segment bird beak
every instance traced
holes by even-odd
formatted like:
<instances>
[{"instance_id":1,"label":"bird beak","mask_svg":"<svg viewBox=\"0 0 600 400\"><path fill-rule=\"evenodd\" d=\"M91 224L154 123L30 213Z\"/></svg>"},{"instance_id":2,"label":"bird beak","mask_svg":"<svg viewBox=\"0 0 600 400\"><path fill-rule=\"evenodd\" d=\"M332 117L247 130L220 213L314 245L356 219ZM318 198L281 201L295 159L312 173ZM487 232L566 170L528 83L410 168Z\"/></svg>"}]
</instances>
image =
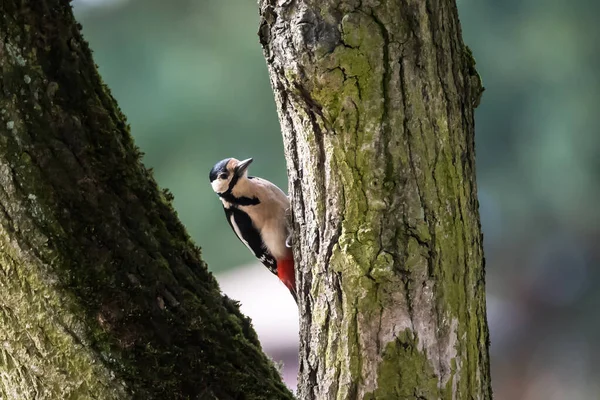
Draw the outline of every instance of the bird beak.
<instances>
[{"instance_id":1,"label":"bird beak","mask_svg":"<svg viewBox=\"0 0 600 400\"><path fill-rule=\"evenodd\" d=\"M236 167L236 174L239 176L243 175L243 174L250 164L251 164L253 160L254 159L250 158L239 162Z\"/></svg>"}]
</instances>

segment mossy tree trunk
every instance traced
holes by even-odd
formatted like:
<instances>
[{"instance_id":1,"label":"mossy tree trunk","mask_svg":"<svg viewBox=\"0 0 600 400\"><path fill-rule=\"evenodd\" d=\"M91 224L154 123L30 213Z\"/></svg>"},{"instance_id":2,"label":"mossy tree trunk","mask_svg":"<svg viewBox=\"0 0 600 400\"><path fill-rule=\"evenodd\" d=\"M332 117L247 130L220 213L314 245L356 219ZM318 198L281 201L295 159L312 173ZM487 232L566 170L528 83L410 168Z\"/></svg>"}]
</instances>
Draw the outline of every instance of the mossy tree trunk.
<instances>
[{"instance_id":1,"label":"mossy tree trunk","mask_svg":"<svg viewBox=\"0 0 600 400\"><path fill-rule=\"evenodd\" d=\"M2 0L0 8L0 399L177 399L292 398L271 362L264 356L252 327L233 301L222 297L215 281L170 205L170 194L161 192L148 171L143 167L124 118L98 74L87 45L81 36L68 0Z\"/></svg>"},{"instance_id":2,"label":"mossy tree trunk","mask_svg":"<svg viewBox=\"0 0 600 400\"><path fill-rule=\"evenodd\" d=\"M470 52L463 44L455 0L302 0L288 1L260 0L261 25L259 34L264 48L284 136L295 229L295 256L299 271L301 334L299 396L303 399L491 399L484 279L484 264L475 179L474 129L473 114L482 89Z\"/></svg>"}]
</instances>

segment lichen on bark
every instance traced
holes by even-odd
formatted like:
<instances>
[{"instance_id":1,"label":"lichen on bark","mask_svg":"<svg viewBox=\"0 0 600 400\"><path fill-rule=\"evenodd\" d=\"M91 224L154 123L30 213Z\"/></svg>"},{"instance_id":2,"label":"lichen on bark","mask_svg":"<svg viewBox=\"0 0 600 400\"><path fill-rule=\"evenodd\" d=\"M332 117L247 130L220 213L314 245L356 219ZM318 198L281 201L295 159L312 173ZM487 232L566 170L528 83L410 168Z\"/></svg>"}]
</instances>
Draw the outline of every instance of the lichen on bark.
<instances>
[{"instance_id":1,"label":"lichen on bark","mask_svg":"<svg viewBox=\"0 0 600 400\"><path fill-rule=\"evenodd\" d=\"M262 0L260 36L269 70L283 132L292 202L301 310L301 336L299 394L302 399L415 398L490 398L488 331L485 311L484 266L475 179L473 109L482 90L472 57L462 41L456 6L453 0L323 0L286 1Z\"/></svg>"},{"instance_id":2,"label":"lichen on bark","mask_svg":"<svg viewBox=\"0 0 600 400\"><path fill-rule=\"evenodd\" d=\"M0 296L0 398L13 399L168 399L292 398L271 361L264 355L249 320L240 313L235 302L221 295L217 284L171 206L172 195L159 190L151 174L140 162L141 153L134 145L125 119L97 72L87 44L82 38L68 0L5 0L0 3Z\"/></svg>"}]
</instances>

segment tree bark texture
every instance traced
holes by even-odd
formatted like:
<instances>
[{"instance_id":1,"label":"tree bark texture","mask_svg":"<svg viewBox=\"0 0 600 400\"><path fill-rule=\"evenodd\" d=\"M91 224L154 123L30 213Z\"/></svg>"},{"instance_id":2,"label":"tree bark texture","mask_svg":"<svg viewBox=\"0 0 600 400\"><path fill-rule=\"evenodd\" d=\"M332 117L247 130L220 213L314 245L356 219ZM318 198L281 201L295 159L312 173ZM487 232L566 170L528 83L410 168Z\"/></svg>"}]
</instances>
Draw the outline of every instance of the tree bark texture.
<instances>
[{"instance_id":1,"label":"tree bark texture","mask_svg":"<svg viewBox=\"0 0 600 400\"><path fill-rule=\"evenodd\" d=\"M482 242L476 193L473 114L482 90L469 50L463 45L455 0L260 0L260 34L283 131L290 184L301 311L299 398L309 399L491 399Z\"/></svg>"},{"instance_id":2,"label":"tree bark texture","mask_svg":"<svg viewBox=\"0 0 600 400\"><path fill-rule=\"evenodd\" d=\"M97 72L89 50L80 33L67 0L1 0L0 9L0 399L241 399L292 398L270 360L264 355L248 319L240 314L236 302L221 296L217 285L173 210L169 193L160 191L148 170L142 166L140 152L133 144L126 121Z\"/></svg>"}]
</instances>

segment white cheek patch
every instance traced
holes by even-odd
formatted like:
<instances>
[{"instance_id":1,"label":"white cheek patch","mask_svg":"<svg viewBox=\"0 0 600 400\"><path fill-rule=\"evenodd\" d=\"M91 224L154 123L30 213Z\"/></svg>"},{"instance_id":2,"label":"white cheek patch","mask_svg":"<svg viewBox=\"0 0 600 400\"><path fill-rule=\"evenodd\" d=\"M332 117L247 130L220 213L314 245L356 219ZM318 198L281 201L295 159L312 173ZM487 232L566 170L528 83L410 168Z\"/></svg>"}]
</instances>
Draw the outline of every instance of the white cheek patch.
<instances>
[{"instance_id":1,"label":"white cheek patch","mask_svg":"<svg viewBox=\"0 0 600 400\"><path fill-rule=\"evenodd\" d=\"M220 179L216 179L210 183L213 189L216 193L221 193L225 192L228 188L228 181Z\"/></svg>"}]
</instances>

